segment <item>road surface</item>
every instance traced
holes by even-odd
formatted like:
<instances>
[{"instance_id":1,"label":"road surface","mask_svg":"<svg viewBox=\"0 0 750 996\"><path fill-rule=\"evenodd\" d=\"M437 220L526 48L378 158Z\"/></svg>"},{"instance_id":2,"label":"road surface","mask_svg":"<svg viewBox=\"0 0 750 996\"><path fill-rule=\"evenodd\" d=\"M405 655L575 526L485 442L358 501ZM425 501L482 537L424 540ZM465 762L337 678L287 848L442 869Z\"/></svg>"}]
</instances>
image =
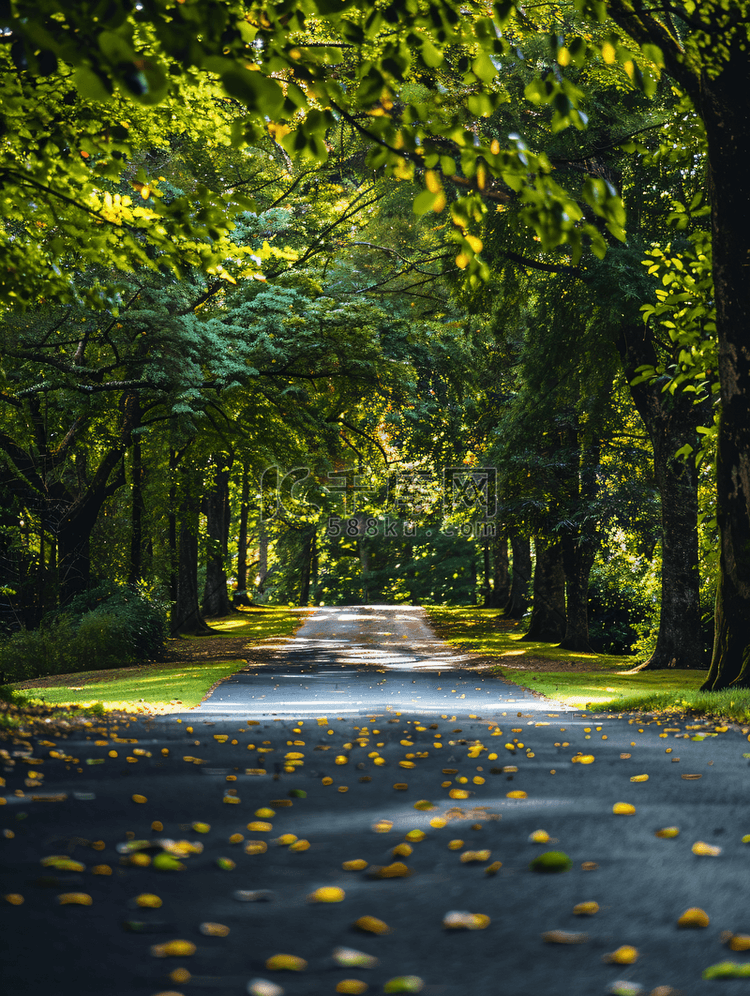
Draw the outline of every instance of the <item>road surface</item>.
<instances>
[{"instance_id":1,"label":"road surface","mask_svg":"<svg viewBox=\"0 0 750 996\"><path fill-rule=\"evenodd\" d=\"M701 972L720 961L750 964L750 956L722 945L722 931L750 935L747 895L750 824L746 733L695 722L641 723L574 712L467 666L468 659L436 641L418 610L391 606L318 610L266 669L248 669L220 684L199 710L116 727L104 720L66 737L6 740L0 813L2 989L4 996L131 996L265 993L259 979L295 996L354 991L352 979L380 994L394 977L416 976L426 996L600 996L620 980L661 995L676 990L687 996L746 994L747 980L703 981ZM537 855L558 850L570 858L570 871L542 874L529 868ZM345 946L378 959L374 967L340 967L332 953ZM181 870L157 870L168 852L187 848L170 842L187 841L194 853L180 857ZM681 929L677 918L694 906L706 911L708 926ZM364 932L354 925L364 916L386 923L388 933ZM309 897L321 888L340 890L341 902L311 902ZM296 972L273 969L276 954L302 959ZM623 948L635 949L638 960L620 965L604 959ZM171 941L188 942L182 954L160 956ZM405 877L381 877L397 861L406 867ZM575 914L576 905L597 903L594 915ZM142 895L159 897L159 907L137 905ZM632 815L614 815L617 802L634 806ZM366 861L365 870L344 870L344 862ZM151 841L151 848L130 852L134 841ZM656 837L665 827L678 827L678 836ZM547 843L529 838L545 830Z\"/></svg>"}]
</instances>

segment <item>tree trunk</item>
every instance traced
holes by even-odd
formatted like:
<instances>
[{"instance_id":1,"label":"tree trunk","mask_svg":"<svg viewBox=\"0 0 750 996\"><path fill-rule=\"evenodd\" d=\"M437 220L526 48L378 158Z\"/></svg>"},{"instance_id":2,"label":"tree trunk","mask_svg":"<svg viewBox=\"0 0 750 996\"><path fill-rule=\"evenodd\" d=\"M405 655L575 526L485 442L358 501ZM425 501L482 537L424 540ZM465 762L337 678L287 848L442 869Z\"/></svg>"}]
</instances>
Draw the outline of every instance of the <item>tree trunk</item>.
<instances>
[{"instance_id":1,"label":"tree trunk","mask_svg":"<svg viewBox=\"0 0 750 996\"><path fill-rule=\"evenodd\" d=\"M192 474L186 472L182 483L180 500L177 567L176 576L176 596L173 603L171 626L171 635L207 635L214 632L205 622L200 611L198 596L198 590L199 500Z\"/></svg>"},{"instance_id":2,"label":"tree trunk","mask_svg":"<svg viewBox=\"0 0 750 996\"><path fill-rule=\"evenodd\" d=\"M485 539L483 546L483 580L481 592L482 596L482 604L483 608L490 608L492 604L493 590L491 582L491 572L490 543L489 539Z\"/></svg>"},{"instance_id":3,"label":"tree trunk","mask_svg":"<svg viewBox=\"0 0 750 996\"><path fill-rule=\"evenodd\" d=\"M655 652L641 667L645 669L663 669L669 667L692 669L703 668L701 636L699 575L697 474L694 461L674 459L676 452L687 443L696 448L698 444L697 426L710 416L692 401L692 396L678 391L674 395L662 391L660 383L644 383L629 386L634 403L645 424L653 446L655 477L661 500L662 549L661 602L660 624ZM619 346L629 383L636 377L636 368L643 364L655 365L656 353L648 331L642 328L623 330Z\"/></svg>"},{"instance_id":4,"label":"tree trunk","mask_svg":"<svg viewBox=\"0 0 750 996\"><path fill-rule=\"evenodd\" d=\"M496 536L493 546L493 586L491 600L491 607L500 608L506 605L511 597L510 570L508 547L508 537L506 532L499 530Z\"/></svg>"},{"instance_id":5,"label":"tree trunk","mask_svg":"<svg viewBox=\"0 0 750 996\"><path fill-rule=\"evenodd\" d=\"M550 542L542 538L535 540L536 559L533 587L533 604L529 630L521 639L540 642L559 643L565 635L566 629L565 598L565 577L562 556L562 545L560 541Z\"/></svg>"},{"instance_id":6,"label":"tree trunk","mask_svg":"<svg viewBox=\"0 0 750 996\"><path fill-rule=\"evenodd\" d=\"M263 518L260 517L258 527L259 531L258 544L258 589L259 593L263 593L268 572L268 533Z\"/></svg>"},{"instance_id":7,"label":"tree trunk","mask_svg":"<svg viewBox=\"0 0 750 996\"><path fill-rule=\"evenodd\" d=\"M302 607L308 606L309 602L311 585L313 559L315 555L315 527L313 526L309 531L303 544L300 588L299 605Z\"/></svg>"},{"instance_id":8,"label":"tree trunk","mask_svg":"<svg viewBox=\"0 0 750 996\"><path fill-rule=\"evenodd\" d=\"M131 507L131 529L128 583L133 585L142 579L143 570L142 565L143 543L143 516L144 512L142 450L140 439L137 435L133 443L132 466Z\"/></svg>"},{"instance_id":9,"label":"tree trunk","mask_svg":"<svg viewBox=\"0 0 750 996\"><path fill-rule=\"evenodd\" d=\"M250 482L249 466L245 464L242 471L242 479L240 505L237 565L237 590L234 600L235 606L239 605L250 606L251 602L247 590L248 561L247 555Z\"/></svg>"},{"instance_id":10,"label":"tree trunk","mask_svg":"<svg viewBox=\"0 0 750 996\"><path fill-rule=\"evenodd\" d=\"M750 347L747 334L750 327L750 283L747 264L750 257L750 203L746 192L747 165L750 160L750 117L746 100L737 97L750 89L750 63L738 30L731 51L731 59L713 80L703 78L700 108L707 131L712 199L713 270L719 349L719 376L722 412L719 423L717 466L717 518L720 536L720 581L717 589L714 644L710 671L702 690L716 691L728 687L750 687Z\"/></svg>"},{"instance_id":11,"label":"tree trunk","mask_svg":"<svg viewBox=\"0 0 750 996\"><path fill-rule=\"evenodd\" d=\"M576 652L593 652L589 642L588 613L588 598L589 578L596 554L596 544L584 541L580 536L568 532L562 539L562 550L566 587L566 628L564 637L560 644L560 648Z\"/></svg>"},{"instance_id":12,"label":"tree trunk","mask_svg":"<svg viewBox=\"0 0 750 996\"><path fill-rule=\"evenodd\" d=\"M176 603L177 598L179 567L179 560L177 522L177 500L178 502L176 471L178 463L178 454L170 448L169 457L169 472L170 476L169 497L168 528L169 578L170 601Z\"/></svg>"},{"instance_id":13,"label":"tree trunk","mask_svg":"<svg viewBox=\"0 0 750 996\"><path fill-rule=\"evenodd\" d=\"M518 620L522 619L528 609L532 572L530 538L525 536L521 537L512 532L510 538L513 562L512 567L512 576L510 597L503 614L506 618Z\"/></svg>"},{"instance_id":14,"label":"tree trunk","mask_svg":"<svg viewBox=\"0 0 750 996\"><path fill-rule=\"evenodd\" d=\"M228 585L225 567L228 541L229 511L229 480L231 469L231 457L228 465L218 469L223 459L217 456L214 460L216 470L213 483L205 499L207 521L206 574L202 608L205 616L212 617L222 617L228 615L234 611L228 595Z\"/></svg>"}]
</instances>

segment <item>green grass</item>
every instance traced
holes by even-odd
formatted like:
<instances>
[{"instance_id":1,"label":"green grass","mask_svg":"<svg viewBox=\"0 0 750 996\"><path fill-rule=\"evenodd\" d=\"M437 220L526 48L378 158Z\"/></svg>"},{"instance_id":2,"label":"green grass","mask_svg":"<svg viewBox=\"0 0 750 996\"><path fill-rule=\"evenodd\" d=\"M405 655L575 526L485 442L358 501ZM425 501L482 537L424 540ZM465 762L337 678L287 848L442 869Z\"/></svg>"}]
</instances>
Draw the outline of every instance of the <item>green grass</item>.
<instances>
[{"instance_id":1,"label":"green grass","mask_svg":"<svg viewBox=\"0 0 750 996\"><path fill-rule=\"evenodd\" d=\"M47 706L77 706L100 714L102 710L154 712L180 711L197 706L215 683L236 672L243 665L240 660L188 665L150 665L105 672L82 672L74 676L75 684L25 690L26 694L44 702Z\"/></svg>"},{"instance_id":2,"label":"green grass","mask_svg":"<svg viewBox=\"0 0 750 996\"><path fill-rule=\"evenodd\" d=\"M700 713L743 724L750 723L750 690L725 690L721 692L700 692L699 688L706 677L706 672L677 669L625 673L638 664L633 656L572 653L549 644L519 641L523 629L501 629L497 623L498 611L467 607L425 607L431 624L440 637L455 646L498 660L497 673L509 681L575 708L619 712L687 712ZM518 668L519 664L533 665L534 659L546 662L557 662L601 669L594 671L532 671Z\"/></svg>"},{"instance_id":3,"label":"green grass","mask_svg":"<svg viewBox=\"0 0 750 996\"><path fill-rule=\"evenodd\" d=\"M198 662L194 664L153 664L102 671L88 671L48 679L43 687L14 686L32 703L42 701L46 706L77 707L99 714L105 711L148 712L176 712L196 707L215 683L239 670L243 666L242 659L217 662ZM306 611L286 606L242 610L241 614L209 621L219 637L235 637L247 639L249 648L261 641L291 636L303 621ZM204 644L215 636L194 638Z\"/></svg>"},{"instance_id":4,"label":"green grass","mask_svg":"<svg viewBox=\"0 0 750 996\"><path fill-rule=\"evenodd\" d=\"M224 618L207 620L209 626L217 631L217 636L226 637L244 637L250 640L268 639L272 637L286 637L292 635L300 625L310 610L287 606L274 606L272 607L258 607L241 609L239 613ZM202 641L213 638L201 636L183 638Z\"/></svg>"},{"instance_id":5,"label":"green grass","mask_svg":"<svg viewBox=\"0 0 750 996\"><path fill-rule=\"evenodd\" d=\"M547 643L519 641L524 631L520 626L515 630L501 630L495 623L499 615L497 609L481 609L473 607L431 607L425 607L431 623L438 634L449 643L468 649L475 653L503 659L503 668L522 663L527 658L573 663L624 670L635 666L635 658L627 656L574 652L559 649L553 645Z\"/></svg>"}]
</instances>

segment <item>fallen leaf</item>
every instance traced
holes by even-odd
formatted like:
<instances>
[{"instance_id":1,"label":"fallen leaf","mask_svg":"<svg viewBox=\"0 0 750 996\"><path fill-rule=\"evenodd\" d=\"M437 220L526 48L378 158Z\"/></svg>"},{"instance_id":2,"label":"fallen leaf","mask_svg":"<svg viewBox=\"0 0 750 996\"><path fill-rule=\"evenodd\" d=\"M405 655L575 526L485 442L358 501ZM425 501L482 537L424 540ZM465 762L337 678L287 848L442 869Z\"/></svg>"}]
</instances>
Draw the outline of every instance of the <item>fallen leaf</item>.
<instances>
[{"instance_id":1,"label":"fallen leaf","mask_svg":"<svg viewBox=\"0 0 750 996\"><path fill-rule=\"evenodd\" d=\"M483 914L476 914L465 911L450 911L444 915L442 922L443 927L447 929L462 929L475 930L484 929L489 925L491 921L489 917Z\"/></svg>"},{"instance_id":2,"label":"fallen leaf","mask_svg":"<svg viewBox=\"0 0 750 996\"><path fill-rule=\"evenodd\" d=\"M349 948L343 947L336 947L332 953L332 957L337 964L343 967L374 968L378 962L377 958L364 952Z\"/></svg>"},{"instance_id":3,"label":"fallen leaf","mask_svg":"<svg viewBox=\"0 0 750 996\"><path fill-rule=\"evenodd\" d=\"M363 859L353 859L342 863L342 869L346 871L358 871L363 870L368 867L368 862Z\"/></svg>"},{"instance_id":4,"label":"fallen leaf","mask_svg":"<svg viewBox=\"0 0 750 996\"><path fill-rule=\"evenodd\" d=\"M63 905L74 905L91 906L93 901L91 896L85 893L75 892L71 892L57 895L58 904Z\"/></svg>"},{"instance_id":5,"label":"fallen leaf","mask_svg":"<svg viewBox=\"0 0 750 996\"><path fill-rule=\"evenodd\" d=\"M709 918L705 911L697 907L693 907L688 909L678 918L677 925L684 928L704 928L708 926L709 922Z\"/></svg>"},{"instance_id":6,"label":"fallen leaf","mask_svg":"<svg viewBox=\"0 0 750 996\"><path fill-rule=\"evenodd\" d=\"M528 838L529 842L538 843L548 843L551 839L549 834L546 830L539 829L531 833Z\"/></svg>"},{"instance_id":7,"label":"fallen leaf","mask_svg":"<svg viewBox=\"0 0 750 996\"><path fill-rule=\"evenodd\" d=\"M655 837L667 839L673 838L679 835L679 828L672 826L674 827L669 827L663 828L655 832Z\"/></svg>"},{"instance_id":8,"label":"fallen leaf","mask_svg":"<svg viewBox=\"0 0 750 996\"><path fill-rule=\"evenodd\" d=\"M289 971L304 971L307 967L307 961L297 956L286 954L278 954L268 958L265 963L265 967L269 970L278 971L284 970Z\"/></svg>"},{"instance_id":9,"label":"fallen leaf","mask_svg":"<svg viewBox=\"0 0 750 996\"><path fill-rule=\"evenodd\" d=\"M560 930L553 930L542 933L542 938L546 943L569 944L578 944L587 942L590 936L585 933L579 933Z\"/></svg>"},{"instance_id":10,"label":"fallen leaf","mask_svg":"<svg viewBox=\"0 0 750 996\"><path fill-rule=\"evenodd\" d=\"M395 862L386 866L377 866L371 865L367 871L367 877L373 879L380 879L406 877L412 876L413 872L407 865L402 862Z\"/></svg>"},{"instance_id":11,"label":"fallen leaf","mask_svg":"<svg viewBox=\"0 0 750 996\"><path fill-rule=\"evenodd\" d=\"M530 870L538 872L549 873L557 873L569 871L572 867L572 861L565 852L549 851L537 856L529 865Z\"/></svg>"},{"instance_id":12,"label":"fallen leaf","mask_svg":"<svg viewBox=\"0 0 750 996\"><path fill-rule=\"evenodd\" d=\"M388 980L384 985L384 993L420 993L424 986L424 982L420 977L414 976L399 976Z\"/></svg>"},{"instance_id":13,"label":"fallen leaf","mask_svg":"<svg viewBox=\"0 0 750 996\"><path fill-rule=\"evenodd\" d=\"M248 982L247 989L249 996L284 996L284 989L274 983L267 980L259 979L253 979Z\"/></svg>"},{"instance_id":14,"label":"fallen leaf","mask_svg":"<svg viewBox=\"0 0 750 996\"><path fill-rule=\"evenodd\" d=\"M483 862L488 861L491 855L491 851L486 849L474 851L468 850L460 855L460 861L463 863L478 862Z\"/></svg>"},{"instance_id":15,"label":"fallen leaf","mask_svg":"<svg viewBox=\"0 0 750 996\"><path fill-rule=\"evenodd\" d=\"M308 902L319 903L335 903L343 901L345 897L345 893L342 888L332 887L320 887L307 896Z\"/></svg>"},{"instance_id":16,"label":"fallen leaf","mask_svg":"<svg viewBox=\"0 0 750 996\"><path fill-rule=\"evenodd\" d=\"M196 945L189 941L179 939L168 942L151 946L151 954L155 957L163 958L166 957L181 957L190 956L194 954L196 950Z\"/></svg>"},{"instance_id":17,"label":"fallen leaf","mask_svg":"<svg viewBox=\"0 0 750 996\"><path fill-rule=\"evenodd\" d=\"M636 808L631 804L619 802L614 804L612 812L616 815L634 815L636 812Z\"/></svg>"},{"instance_id":18,"label":"fallen leaf","mask_svg":"<svg viewBox=\"0 0 750 996\"><path fill-rule=\"evenodd\" d=\"M203 935L213 937L226 937L230 932L230 928L223 924L212 922L205 922L200 924L199 929Z\"/></svg>"},{"instance_id":19,"label":"fallen leaf","mask_svg":"<svg viewBox=\"0 0 750 996\"><path fill-rule=\"evenodd\" d=\"M613 952L603 956L602 960L605 962L620 964L632 964L639 958L639 952L635 947L627 945L623 945Z\"/></svg>"},{"instance_id":20,"label":"fallen leaf","mask_svg":"<svg viewBox=\"0 0 750 996\"><path fill-rule=\"evenodd\" d=\"M366 915L358 919L354 922L354 926L360 930L370 933L374 933L380 935L390 933L392 929L384 921L372 916Z\"/></svg>"},{"instance_id":21,"label":"fallen leaf","mask_svg":"<svg viewBox=\"0 0 750 996\"><path fill-rule=\"evenodd\" d=\"M703 971L702 976L705 979L722 978L737 978L750 977L750 963L744 963L742 964L726 961L709 967Z\"/></svg>"},{"instance_id":22,"label":"fallen leaf","mask_svg":"<svg viewBox=\"0 0 750 996\"><path fill-rule=\"evenodd\" d=\"M575 905L573 911L574 915L595 915L599 910L599 905L594 901L587 901Z\"/></svg>"},{"instance_id":23,"label":"fallen leaf","mask_svg":"<svg viewBox=\"0 0 750 996\"><path fill-rule=\"evenodd\" d=\"M135 902L137 906L145 908L160 908L162 905L162 900L158 895L147 893L143 893L136 897Z\"/></svg>"},{"instance_id":24,"label":"fallen leaf","mask_svg":"<svg viewBox=\"0 0 750 996\"><path fill-rule=\"evenodd\" d=\"M716 856L720 855L722 848L719 846L710 845L702 841L698 841L692 845L691 851L695 854L701 856Z\"/></svg>"}]
</instances>

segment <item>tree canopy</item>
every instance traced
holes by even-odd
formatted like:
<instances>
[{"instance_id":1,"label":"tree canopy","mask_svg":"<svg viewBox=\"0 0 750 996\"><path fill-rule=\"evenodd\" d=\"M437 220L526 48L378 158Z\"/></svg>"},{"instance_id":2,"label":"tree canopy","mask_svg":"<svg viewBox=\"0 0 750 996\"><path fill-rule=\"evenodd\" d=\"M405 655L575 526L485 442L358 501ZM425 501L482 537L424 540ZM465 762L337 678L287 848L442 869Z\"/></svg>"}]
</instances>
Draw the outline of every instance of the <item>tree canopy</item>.
<instances>
[{"instance_id":1,"label":"tree canopy","mask_svg":"<svg viewBox=\"0 0 750 996\"><path fill-rule=\"evenodd\" d=\"M235 553L243 577L254 544L260 598L277 571L276 598L355 597L354 589L401 598L500 597L511 538L516 572L527 570L519 538L535 537L537 569L559 544L568 598L566 643L586 643L588 586L605 577L607 563L661 544L661 614L651 614L650 666L700 666L701 616L715 584L717 633L707 688L750 681L750 361L745 340L750 303L743 269L749 229L742 183L750 138L741 98L750 74L746 2L563 0L536 4L307 1L256 6L236 0L115 0L105 3L6 0L0 7L2 410L5 587L24 603L31 621L87 584L93 571L167 584L179 604L179 576L213 562L220 587ZM451 544L443 530L477 516L436 501L448 467L477 494L500 496L494 541L486 530ZM404 547L387 549L393 475L422 477L428 496L410 510L396 504ZM343 512L355 521L349 540L324 533L336 491L330 474L350 470L359 501ZM273 465L293 513L265 516L260 478ZM108 516L119 540L107 554L92 550ZM717 530L720 558L700 560ZM185 618L199 618L194 584ZM202 556L191 550L202 529L208 539ZM393 588L394 570L412 581Z\"/></svg>"}]
</instances>

